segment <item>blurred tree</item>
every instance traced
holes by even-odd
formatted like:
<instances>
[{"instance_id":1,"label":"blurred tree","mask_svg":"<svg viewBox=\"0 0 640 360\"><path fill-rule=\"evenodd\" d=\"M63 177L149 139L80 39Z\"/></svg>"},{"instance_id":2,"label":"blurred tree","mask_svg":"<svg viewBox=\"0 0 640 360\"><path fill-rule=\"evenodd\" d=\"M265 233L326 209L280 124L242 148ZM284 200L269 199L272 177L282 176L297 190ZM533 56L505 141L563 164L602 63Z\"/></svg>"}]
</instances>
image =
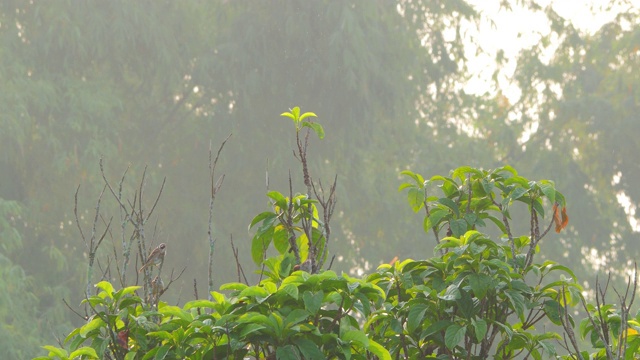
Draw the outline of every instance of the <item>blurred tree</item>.
<instances>
[{"instance_id":1,"label":"blurred tree","mask_svg":"<svg viewBox=\"0 0 640 360\"><path fill-rule=\"evenodd\" d=\"M37 285L56 284L56 299L65 291L82 294L85 249L73 224L73 192L81 184L79 211L82 221L91 221L93 202L103 185L97 159L104 157L108 179L117 181L130 164L125 190L133 191L146 163L148 185L157 186L165 175L168 181L158 211L157 243L168 243L167 268L190 265L178 290L191 291L193 277L205 286L206 236L209 187L207 160L209 143L217 144L234 132L217 168L227 176L214 208L215 237L225 243L231 232L248 261L250 235L245 232L251 217L267 208L263 176L268 169L270 189L286 191L288 170L296 167L290 151L294 145L278 115L292 105L315 111L329 134L322 145L312 138L312 175L327 182L338 173L338 200L332 249L341 256L335 270L361 269L397 256L418 258L432 255L433 241L410 217L402 195L380 197L399 185L398 172L409 167L426 175L446 172L463 164L488 168L507 162L526 170L522 174L559 179L558 188L567 195L573 234L558 245L558 255L578 243L604 250L611 236L627 245L631 230L621 207L614 200L621 189L636 203L640 195L630 180L637 174L635 120L637 38L631 10L591 38L579 33L549 10L553 33L543 40L552 45L556 35L562 42L551 64L542 62L544 45L523 53L515 79L524 93L519 103L511 105L500 96L471 96L461 89L470 76L467 66L469 34L483 18L465 1L269 1L225 1L159 2L91 1L79 3L68 0L43 3L14 0L0 3L0 198L19 202L25 226L18 227L23 245L11 253L12 265L21 266ZM221 283L235 277L227 244L217 248L216 263ZM304 192L300 174L293 174L294 191ZM521 136L536 123L537 129L525 143ZM114 204L104 204L103 215L115 210ZM611 179L620 172L620 181L612 186Z\"/></svg>"},{"instance_id":2,"label":"blurred tree","mask_svg":"<svg viewBox=\"0 0 640 360\"><path fill-rule=\"evenodd\" d=\"M25 1L8 1L0 3L0 80L0 121L0 151L0 198L16 201L23 210L20 223L21 247L9 252L2 248L2 256L10 256L12 269L24 269L27 290L6 292L13 300L38 309L29 313L38 318L57 321L49 312L70 314L60 301L64 296L74 306L78 304L85 273L85 250L73 222L73 193L78 184L82 184L79 209L82 221L90 221L88 214L102 185L97 159L105 157L109 173L118 179L129 163L133 165L129 173L131 182L137 181L145 163L155 169L161 166L174 164L201 139L203 144L208 142L204 119L192 115L197 109L185 105L185 99L194 92L189 78L197 53L205 44L201 32L202 5L147 2L131 3L122 1L77 3L72 1L57 1L45 4ZM15 349L28 348L30 334L25 333L10 344ZM147 182L156 183L163 178L151 171ZM53 333L38 326L38 336L49 337ZM33 304L31 291L40 299L39 303ZM206 157L206 145L198 149ZM7 244L8 238L3 234L2 243ZM56 331L56 336L62 336L64 331Z\"/></svg>"},{"instance_id":3,"label":"blurred tree","mask_svg":"<svg viewBox=\"0 0 640 360\"><path fill-rule=\"evenodd\" d=\"M414 254L416 247L429 254L434 243L426 243L424 234L403 213L395 210L402 207L402 197L385 197L385 203L372 203L371 199L398 185L398 171L410 165L426 166L433 171L443 171L471 158L474 163L484 163L482 147L475 146L456 124L456 120L471 121L471 106L477 100L463 94L458 84L465 79L464 37L459 30L462 23L471 23L477 18L474 10L464 2L438 1L414 1L397 4L384 1L333 2L329 1L280 1L265 3L234 1L226 5L224 14L238 14L222 32L219 43L208 58L219 70L214 73L213 84L227 89L225 100L232 110L217 115L218 121L229 121L240 139L251 138L251 142L242 144L243 161L227 165L253 170L254 177L241 176L240 180L247 189L263 185L255 180L269 159L271 187L286 188L287 170L290 166L292 142L281 137L283 126L264 117L294 105L300 105L302 109L315 109L330 135L314 154L321 154L312 160L318 179L331 179L334 173L338 174L338 206L342 233L334 250L350 261L345 265L361 267L366 261L390 260L396 255L403 257ZM258 194L247 190L239 195L248 202Z\"/></svg>"},{"instance_id":4,"label":"blurred tree","mask_svg":"<svg viewBox=\"0 0 640 360\"><path fill-rule=\"evenodd\" d=\"M617 17L592 35L578 30L567 20L558 15L551 6L542 9L532 5L531 10L544 12L549 22L549 32L542 37L539 44L521 52L513 79L523 94L515 104L505 104L504 111L496 112L498 123L507 123L518 142L507 143L500 155L505 162L517 164L531 172L558 179L558 186L569 198L570 229L559 243L547 248L546 255L557 259L561 256L581 262L584 270L578 275L584 280L591 278L591 270L610 269L625 278L640 254L635 216L626 213L621 198L626 198L631 209L635 209L640 200L640 192L635 184L640 175L640 164L637 159L640 148L640 141L636 135L640 133L639 94L635 89L640 87L640 78L635 70L640 66L640 26L638 9L627 5ZM505 144L502 137L506 132L489 127L478 130L493 144ZM572 264L577 270L579 264Z\"/></svg>"}]
</instances>

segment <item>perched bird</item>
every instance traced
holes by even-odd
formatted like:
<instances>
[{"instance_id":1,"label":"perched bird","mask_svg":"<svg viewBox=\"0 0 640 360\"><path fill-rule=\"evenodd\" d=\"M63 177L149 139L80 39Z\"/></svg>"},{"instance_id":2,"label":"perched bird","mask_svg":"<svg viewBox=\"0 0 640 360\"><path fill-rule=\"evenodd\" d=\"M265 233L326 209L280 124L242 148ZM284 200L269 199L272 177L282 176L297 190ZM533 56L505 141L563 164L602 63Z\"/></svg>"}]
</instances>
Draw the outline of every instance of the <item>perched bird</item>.
<instances>
[{"instance_id":1,"label":"perched bird","mask_svg":"<svg viewBox=\"0 0 640 360\"><path fill-rule=\"evenodd\" d=\"M151 284L152 286L152 295L156 298L160 296L164 291L164 283L162 279L158 275L153 279Z\"/></svg>"},{"instance_id":2,"label":"perched bird","mask_svg":"<svg viewBox=\"0 0 640 360\"><path fill-rule=\"evenodd\" d=\"M166 244L162 243L159 246L154 249L148 257L144 265L139 269L139 273L143 271L145 269L150 266L153 266L161 264L163 262L166 251Z\"/></svg>"},{"instance_id":3,"label":"perched bird","mask_svg":"<svg viewBox=\"0 0 640 360\"><path fill-rule=\"evenodd\" d=\"M312 273L313 269L312 270L313 265L312 264L311 259L308 259L301 264L297 264L293 267L293 271L300 271L298 270L309 272L307 273Z\"/></svg>"}]
</instances>

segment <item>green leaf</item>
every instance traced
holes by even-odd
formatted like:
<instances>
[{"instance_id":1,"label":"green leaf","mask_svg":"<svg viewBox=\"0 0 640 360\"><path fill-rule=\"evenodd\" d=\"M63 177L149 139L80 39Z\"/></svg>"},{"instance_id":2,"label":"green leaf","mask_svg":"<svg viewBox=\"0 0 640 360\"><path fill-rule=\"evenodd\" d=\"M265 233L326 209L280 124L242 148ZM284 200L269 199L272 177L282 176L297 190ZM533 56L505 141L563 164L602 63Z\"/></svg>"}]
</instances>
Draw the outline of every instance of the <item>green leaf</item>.
<instances>
[{"instance_id":1,"label":"green leaf","mask_svg":"<svg viewBox=\"0 0 640 360\"><path fill-rule=\"evenodd\" d=\"M359 330L349 330L342 335L341 338L343 341L348 342L356 343L360 345L365 348L368 348L369 344L369 340L365 333L363 331Z\"/></svg>"},{"instance_id":2,"label":"green leaf","mask_svg":"<svg viewBox=\"0 0 640 360\"><path fill-rule=\"evenodd\" d=\"M445 329L450 327L453 323L451 321L447 320L440 320L435 323L431 324L425 331L423 335L425 339Z\"/></svg>"},{"instance_id":3,"label":"green leaf","mask_svg":"<svg viewBox=\"0 0 640 360\"><path fill-rule=\"evenodd\" d=\"M289 112L285 112L280 115L280 116L284 116L289 118L293 120L294 121L296 120L293 114Z\"/></svg>"},{"instance_id":4,"label":"green leaf","mask_svg":"<svg viewBox=\"0 0 640 360\"><path fill-rule=\"evenodd\" d=\"M566 266L557 264L555 264L551 266L546 269L550 272L558 270L563 271L570 275L574 280L577 279L576 276L572 270Z\"/></svg>"},{"instance_id":5,"label":"green leaf","mask_svg":"<svg viewBox=\"0 0 640 360\"><path fill-rule=\"evenodd\" d=\"M265 329L265 326L260 324L252 323L247 323L246 325L242 326L242 330L240 331L239 336L241 339L245 339L248 335L260 330Z\"/></svg>"},{"instance_id":6,"label":"green leaf","mask_svg":"<svg viewBox=\"0 0 640 360\"><path fill-rule=\"evenodd\" d=\"M522 280L516 279L511 281L510 286L513 289L525 294L531 294L532 292L531 288Z\"/></svg>"},{"instance_id":7,"label":"green leaf","mask_svg":"<svg viewBox=\"0 0 640 360\"><path fill-rule=\"evenodd\" d=\"M517 171L512 167L508 165L505 165L505 166L495 169L493 173L498 174L499 174L503 172L509 172L510 174L503 175L503 177L508 178L509 178L512 176L517 176Z\"/></svg>"},{"instance_id":8,"label":"green leaf","mask_svg":"<svg viewBox=\"0 0 640 360\"><path fill-rule=\"evenodd\" d=\"M291 112L297 121L298 120L300 119L300 108L296 106L291 109L290 108Z\"/></svg>"},{"instance_id":9,"label":"green leaf","mask_svg":"<svg viewBox=\"0 0 640 360\"><path fill-rule=\"evenodd\" d=\"M259 324L272 325L268 319L267 316L257 313L253 312L247 312L238 317L237 319L238 323L245 324Z\"/></svg>"},{"instance_id":10,"label":"green leaf","mask_svg":"<svg viewBox=\"0 0 640 360\"><path fill-rule=\"evenodd\" d=\"M428 307L426 304L419 303L411 306L408 314L407 327L408 332L411 333L421 324L422 324L424 316Z\"/></svg>"},{"instance_id":11,"label":"green leaf","mask_svg":"<svg viewBox=\"0 0 640 360\"><path fill-rule=\"evenodd\" d=\"M227 291L225 290L230 290L241 291L249 287L248 285L241 283L237 282L233 282L231 283L227 283L223 284L220 286L220 290Z\"/></svg>"},{"instance_id":12,"label":"green leaf","mask_svg":"<svg viewBox=\"0 0 640 360\"><path fill-rule=\"evenodd\" d=\"M167 316L174 316L179 318L185 321L189 322L193 321L193 317L190 312L185 311L179 307L175 306L167 305L164 306L159 308L158 311L161 314Z\"/></svg>"},{"instance_id":13,"label":"green leaf","mask_svg":"<svg viewBox=\"0 0 640 360\"><path fill-rule=\"evenodd\" d=\"M259 265L262 263L265 251L269 246L271 242L273 232L268 232L259 235L257 234L253 237L252 242L251 252L252 258L255 264Z\"/></svg>"},{"instance_id":14,"label":"green leaf","mask_svg":"<svg viewBox=\"0 0 640 360\"><path fill-rule=\"evenodd\" d=\"M372 340L369 340L369 345L366 349L376 356L381 360L392 360L392 358L388 350L386 350L383 346L376 342Z\"/></svg>"},{"instance_id":15,"label":"green leaf","mask_svg":"<svg viewBox=\"0 0 640 360\"><path fill-rule=\"evenodd\" d=\"M69 356L70 359L74 359L79 357L82 356L87 356L93 358L98 359L99 357L94 349L90 347L82 347L72 352Z\"/></svg>"},{"instance_id":16,"label":"green leaf","mask_svg":"<svg viewBox=\"0 0 640 360\"><path fill-rule=\"evenodd\" d=\"M467 222L463 219L458 219L450 222L451 231L455 237L459 237L463 235L464 235L467 230Z\"/></svg>"},{"instance_id":17,"label":"green leaf","mask_svg":"<svg viewBox=\"0 0 640 360\"><path fill-rule=\"evenodd\" d=\"M540 198L538 198L533 201L533 204L532 204L535 211L544 218L545 214L544 209L542 205L542 199Z\"/></svg>"},{"instance_id":18,"label":"green leaf","mask_svg":"<svg viewBox=\"0 0 640 360\"><path fill-rule=\"evenodd\" d=\"M189 310L193 308L216 308L218 305L218 303L204 299L198 299L200 300L195 300L187 302L184 306L184 310Z\"/></svg>"},{"instance_id":19,"label":"green leaf","mask_svg":"<svg viewBox=\"0 0 640 360\"><path fill-rule=\"evenodd\" d=\"M448 198L444 197L446 198L441 198L437 201L443 205L444 205L452 210L456 217L459 217L459 208L457 204L452 200Z\"/></svg>"},{"instance_id":20,"label":"green leaf","mask_svg":"<svg viewBox=\"0 0 640 360\"><path fill-rule=\"evenodd\" d=\"M309 318L310 314L306 309L295 309L288 314L285 319L284 322L287 327L290 327L306 320Z\"/></svg>"},{"instance_id":21,"label":"green leaf","mask_svg":"<svg viewBox=\"0 0 640 360\"><path fill-rule=\"evenodd\" d=\"M521 321L524 321L524 311L525 303L524 296L518 291L510 289L506 289L504 293L506 295Z\"/></svg>"},{"instance_id":22,"label":"green leaf","mask_svg":"<svg viewBox=\"0 0 640 360\"><path fill-rule=\"evenodd\" d=\"M418 187L422 188L424 185L424 178L419 174L413 172L409 170L405 170L400 172L401 175L405 175L411 177L415 182Z\"/></svg>"},{"instance_id":23,"label":"green leaf","mask_svg":"<svg viewBox=\"0 0 640 360\"><path fill-rule=\"evenodd\" d=\"M276 351L276 359L279 360L301 360L298 349L292 345L286 345L284 346L280 346Z\"/></svg>"},{"instance_id":24,"label":"green leaf","mask_svg":"<svg viewBox=\"0 0 640 360\"><path fill-rule=\"evenodd\" d=\"M281 286L278 292L281 292L286 294L292 298L296 300L298 300L299 293L298 288L298 286L294 284L286 284L282 286Z\"/></svg>"},{"instance_id":25,"label":"green leaf","mask_svg":"<svg viewBox=\"0 0 640 360\"><path fill-rule=\"evenodd\" d=\"M289 240L289 232L285 229L283 225L278 225L274 228L273 237L273 244L276 249L280 254L284 254L288 252L290 247Z\"/></svg>"},{"instance_id":26,"label":"green leaf","mask_svg":"<svg viewBox=\"0 0 640 360\"><path fill-rule=\"evenodd\" d=\"M463 340L466 330L466 326L461 326L458 324L454 324L446 329L445 336L445 346L451 350Z\"/></svg>"},{"instance_id":27,"label":"green leaf","mask_svg":"<svg viewBox=\"0 0 640 360\"><path fill-rule=\"evenodd\" d=\"M425 195L423 190L419 188L414 187L409 189L407 196L408 201L413 210L413 211L417 213L424 205Z\"/></svg>"},{"instance_id":28,"label":"green leaf","mask_svg":"<svg viewBox=\"0 0 640 360\"><path fill-rule=\"evenodd\" d=\"M469 166L463 166L454 170L452 174L452 178L455 179L457 178L461 180L466 180L466 175L467 173L471 173L475 175L482 175L482 173L478 170Z\"/></svg>"},{"instance_id":29,"label":"green leaf","mask_svg":"<svg viewBox=\"0 0 640 360\"><path fill-rule=\"evenodd\" d=\"M315 113L311 112L307 112L303 114L302 114L299 119L301 121L307 118L308 117L317 117L317 115Z\"/></svg>"},{"instance_id":30,"label":"green leaf","mask_svg":"<svg viewBox=\"0 0 640 360\"><path fill-rule=\"evenodd\" d=\"M545 180L541 180L543 181L540 181L540 188L542 192L549 200L551 204L554 204L556 195L555 185L553 182Z\"/></svg>"},{"instance_id":31,"label":"green leaf","mask_svg":"<svg viewBox=\"0 0 640 360\"><path fill-rule=\"evenodd\" d=\"M122 310L123 309L133 305L141 304L142 300L138 297L136 296L132 296L134 297L127 297L121 300L119 304L118 305L118 309Z\"/></svg>"},{"instance_id":32,"label":"green leaf","mask_svg":"<svg viewBox=\"0 0 640 360\"><path fill-rule=\"evenodd\" d=\"M304 359L311 360L322 360L326 358L318 346L312 341L303 337L296 337L291 341L296 345L302 354Z\"/></svg>"},{"instance_id":33,"label":"green leaf","mask_svg":"<svg viewBox=\"0 0 640 360\"><path fill-rule=\"evenodd\" d=\"M518 199L528 192L529 190L523 187L516 187L511 193L509 196L512 200L516 200Z\"/></svg>"},{"instance_id":34,"label":"green leaf","mask_svg":"<svg viewBox=\"0 0 640 360\"><path fill-rule=\"evenodd\" d=\"M134 292L143 287L139 286L130 286L119 290L119 291L115 293L114 297L115 299L119 299L123 296L135 293Z\"/></svg>"},{"instance_id":35,"label":"green leaf","mask_svg":"<svg viewBox=\"0 0 640 360\"><path fill-rule=\"evenodd\" d=\"M150 332L147 332L145 336L152 337L162 340L172 340L173 338L172 334L170 332L166 331L154 331Z\"/></svg>"},{"instance_id":36,"label":"green leaf","mask_svg":"<svg viewBox=\"0 0 640 360\"><path fill-rule=\"evenodd\" d=\"M272 212L269 211L261 213L254 217L249 226L249 230L250 229L257 223L266 219L268 220L273 219L277 217L277 214L276 214Z\"/></svg>"},{"instance_id":37,"label":"green leaf","mask_svg":"<svg viewBox=\"0 0 640 360\"><path fill-rule=\"evenodd\" d=\"M450 284L447 288L444 294L442 295L438 295L438 299L439 298L446 301L454 301L460 298L461 296L460 292L459 285L455 284Z\"/></svg>"},{"instance_id":38,"label":"green leaf","mask_svg":"<svg viewBox=\"0 0 640 360\"><path fill-rule=\"evenodd\" d=\"M284 195L277 191L269 191L267 194L268 197L274 200L275 204L279 207L284 210L288 208L288 203L286 198Z\"/></svg>"},{"instance_id":39,"label":"green leaf","mask_svg":"<svg viewBox=\"0 0 640 360\"><path fill-rule=\"evenodd\" d=\"M304 121L302 124L303 127L307 127L313 130L317 135L319 139L323 139L325 135L325 133L323 127L319 124L317 123Z\"/></svg>"},{"instance_id":40,"label":"green leaf","mask_svg":"<svg viewBox=\"0 0 640 360\"><path fill-rule=\"evenodd\" d=\"M104 291L108 297L113 299L113 294L115 291L113 285L106 281L101 281L94 286Z\"/></svg>"},{"instance_id":41,"label":"green leaf","mask_svg":"<svg viewBox=\"0 0 640 360\"><path fill-rule=\"evenodd\" d=\"M413 187L417 187L416 186L415 184L407 183L403 183L399 186L398 191L401 191L407 188Z\"/></svg>"},{"instance_id":42,"label":"green leaf","mask_svg":"<svg viewBox=\"0 0 640 360\"><path fill-rule=\"evenodd\" d=\"M159 348L154 357L155 360L158 360L165 359L169 352L171 348L172 347L168 344L165 344Z\"/></svg>"},{"instance_id":43,"label":"green leaf","mask_svg":"<svg viewBox=\"0 0 640 360\"><path fill-rule=\"evenodd\" d=\"M492 287L493 283L493 279L489 276L485 274L474 274L476 273L468 275L469 284L475 296L480 300L484 299L488 290Z\"/></svg>"},{"instance_id":44,"label":"green leaf","mask_svg":"<svg viewBox=\"0 0 640 360\"><path fill-rule=\"evenodd\" d=\"M482 179L481 184L484 190L487 194L491 194L493 190L495 185L493 181L492 180Z\"/></svg>"},{"instance_id":45,"label":"green leaf","mask_svg":"<svg viewBox=\"0 0 640 360\"><path fill-rule=\"evenodd\" d=\"M324 294L321 292L317 292L313 293L309 291L305 291L303 294L303 300L305 308L313 315L317 314L322 304Z\"/></svg>"},{"instance_id":46,"label":"green leaf","mask_svg":"<svg viewBox=\"0 0 640 360\"><path fill-rule=\"evenodd\" d=\"M468 226L472 226L476 224L478 220L478 216L476 214L472 213L468 213L464 215L464 217L465 221L470 225Z\"/></svg>"},{"instance_id":47,"label":"green leaf","mask_svg":"<svg viewBox=\"0 0 640 360\"><path fill-rule=\"evenodd\" d=\"M269 294L269 293L264 287L258 286L250 286L241 291L238 297L253 297L266 298Z\"/></svg>"},{"instance_id":48,"label":"green leaf","mask_svg":"<svg viewBox=\"0 0 640 360\"><path fill-rule=\"evenodd\" d=\"M429 216L425 218L423 225L424 230L425 232L429 232L432 228L438 225L441 220L450 214L449 212L443 209L437 208L431 211Z\"/></svg>"},{"instance_id":49,"label":"green leaf","mask_svg":"<svg viewBox=\"0 0 640 360\"><path fill-rule=\"evenodd\" d=\"M86 324L81 327L79 333L81 337L86 338L87 334L105 325L104 321L103 321L100 317L96 316Z\"/></svg>"},{"instance_id":50,"label":"green leaf","mask_svg":"<svg viewBox=\"0 0 640 360\"><path fill-rule=\"evenodd\" d=\"M503 222L499 219L491 215L490 214L487 218L493 222L502 232L506 234L506 228Z\"/></svg>"},{"instance_id":51,"label":"green leaf","mask_svg":"<svg viewBox=\"0 0 640 360\"><path fill-rule=\"evenodd\" d=\"M550 321L557 325L561 325L561 313L564 309L562 307L560 303L554 300L546 300L544 303L543 308L546 315Z\"/></svg>"},{"instance_id":52,"label":"green leaf","mask_svg":"<svg viewBox=\"0 0 640 360\"><path fill-rule=\"evenodd\" d=\"M63 359L67 359L68 358L68 354L66 350L49 345L42 346L42 348L49 351L49 356L55 356L59 357Z\"/></svg>"},{"instance_id":53,"label":"green leaf","mask_svg":"<svg viewBox=\"0 0 640 360\"><path fill-rule=\"evenodd\" d=\"M488 329L487 322L483 319L473 319L472 322L474 328L474 332L476 336L476 341L481 342L484 338L487 332L487 327Z\"/></svg>"}]
</instances>

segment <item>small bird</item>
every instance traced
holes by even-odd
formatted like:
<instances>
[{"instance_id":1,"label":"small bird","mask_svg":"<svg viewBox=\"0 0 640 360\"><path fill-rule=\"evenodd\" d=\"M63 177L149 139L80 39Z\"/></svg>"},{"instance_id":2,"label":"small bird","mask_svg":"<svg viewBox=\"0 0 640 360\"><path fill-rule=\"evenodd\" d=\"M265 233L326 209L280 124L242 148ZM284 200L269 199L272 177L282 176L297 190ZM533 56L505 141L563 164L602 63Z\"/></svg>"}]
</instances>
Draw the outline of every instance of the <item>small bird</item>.
<instances>
[{"instance_id":1,"label":"small bird","mask_svg":"<svg viewBox=\"0 0 640 360\"><path fill-rule=\"evenodd\" d=\"M152 292L153 296L157 298L159 296L164 292L164 283L162 279L161 279L158 274L152 281Z\"/></svg>"},{"instance_id":2,"label":"small bird","mask_svg":"<svg viewBox=\"0 0 640 360\"><path fill-rule=\"evenodd\" d=\"M143 271L145 269L150 266L153 266L161 264L163 262L166 251L166 244L162 243L159 246L154 249L148 257L144 265L139 269L139 273Z\"/></svg>"}]
</instances>

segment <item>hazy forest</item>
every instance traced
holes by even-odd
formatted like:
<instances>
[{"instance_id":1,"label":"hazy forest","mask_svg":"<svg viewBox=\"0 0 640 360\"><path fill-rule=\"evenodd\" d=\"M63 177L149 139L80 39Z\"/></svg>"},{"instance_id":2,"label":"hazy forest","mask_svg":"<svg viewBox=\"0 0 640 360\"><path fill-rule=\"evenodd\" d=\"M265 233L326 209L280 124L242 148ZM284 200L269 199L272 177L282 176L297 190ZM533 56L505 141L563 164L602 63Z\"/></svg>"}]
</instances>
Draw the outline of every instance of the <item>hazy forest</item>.
<instances>
[{"instance_id":1,"label":"hazy forest","mask_svg":"<svg viewBox=\"0 0 640 360\"><path fill-rule=\"evenodd\" d=\"M397 190L410 174L446 175L463 166L487 170L510 166L527 179L551 179L566 201L569 224L560 232L551 231L541 243L537 261L552 260L572 270L585 298L594 299L595 277L623 291L640 253L640 226L635 215L640 193L640 4L633 0L595 1L591 12L608 15L597 28L580 26L553 5L561 0L502 0L491 6L473 0L227 1L34 1L0 1L0 348L7 358L20 359L46 355L43 345L60 346L71 330L85 324L87 286L106 279L117 289L143 283L143 274L136 272L145 258L134 245L125 284L121 284L122 245L134 232L121 213L140 199L153 212L145 226L147 252L164 242L168 251L161 268L166 283L173 280L161 301L179 307L196 298L209 299L209 254L211 248L213 289L240 280L231 239L250 285L261 280L252 245L257 226L249 226L256 215L270 210L277 199L265 195L274 189L289 197L290 179L294 193L308 194L297 153L296 130L283 113L314 112L326 135L320 140L315 127L308 138L308 166L313 178L328 188L336 178L335 207L325 268L357 279L375 272L380 264L432 258L440 250L418 204L407 204L407 192ZM491 41L491 35L521 31L502 24L535 23L534 29L517 35L515 44ZM527 234L530 223L526 207L510 214L515 232ZM103 238L90 269L91 237ZM106 182L126 200L121 207ZM213 178L210 167L223 142ZM500 238L497 227L483 231ZM212 186L218 191L210 211ZM447 349L455 351L455 344L447 337ZM372 347L367 349L383 359L382 353Z\"/></svg>"}]
</instances>

